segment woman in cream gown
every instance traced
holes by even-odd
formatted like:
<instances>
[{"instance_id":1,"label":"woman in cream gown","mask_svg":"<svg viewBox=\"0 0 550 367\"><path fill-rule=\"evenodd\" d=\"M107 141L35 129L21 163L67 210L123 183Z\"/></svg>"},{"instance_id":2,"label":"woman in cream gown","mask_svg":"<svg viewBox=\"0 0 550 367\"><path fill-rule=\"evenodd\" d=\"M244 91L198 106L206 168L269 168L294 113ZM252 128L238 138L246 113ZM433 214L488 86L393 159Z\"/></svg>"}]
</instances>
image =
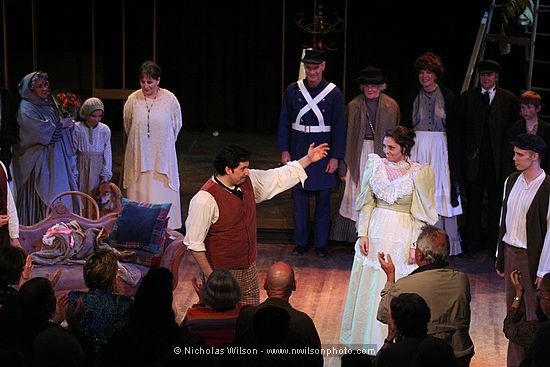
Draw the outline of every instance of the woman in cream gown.
<instances>
[{"instance_id":1,"label":"woman in cream gown","mask_svg":"<svg viewBox=\"0 0 550 367\"><path fill-rule=\"evenodd\" d=\"M414 143L414 132L402 126L386 131L384 141L384 151L387 158L383 159L376 154L369 155L362 181L361 191L356 203L356 208L359 212L358 229L358 239L355 246L355 254L341 327L340 342L355 349L362 348L371 348L377 351L382 345L387 332L387 327L376 319L380 295L386 281L386 276L379 263L377 256L378 252L390 254L395 265L397 279L409 274L417 267L414 263L414 252L411 248L424 224L433 224L439 219L434 196L434 174L430 166L409 161L410 151Z\"/></svg>"}]
</instances>

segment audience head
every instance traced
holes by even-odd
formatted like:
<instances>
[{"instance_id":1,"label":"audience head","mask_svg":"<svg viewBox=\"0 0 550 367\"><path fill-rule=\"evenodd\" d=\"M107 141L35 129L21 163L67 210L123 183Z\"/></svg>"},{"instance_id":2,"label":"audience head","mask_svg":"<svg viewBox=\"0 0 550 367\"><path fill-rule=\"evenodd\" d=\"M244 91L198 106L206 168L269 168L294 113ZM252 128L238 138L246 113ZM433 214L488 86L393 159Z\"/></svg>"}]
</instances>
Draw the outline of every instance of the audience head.
<instances>
[{"instance_id":1,"label":"audience head","mask_svg":"<svg viewBox=\"0 0 550 367\"><path fill-rule=\"evenodd\" d=\"M386 138L391 138L397 144L401 147L401 151L402 155L406 158L410 157L411 150L415 143L414 139L415 135L414 131L404 126L397 126L387 130L384 135L386 142ZM389 160L389 155L387 152L386 154Z\"/></svg>"},{"instance_id":2,"label":"audience head","mask_svg":"<svg viewBox=\"0 0 550 367\"><path fill-rule=\"evenodd\" d=\"M427 335L427 326L431 316L429 307L423 298L417 294L413 293L403 293L392 299L390 305L390 316L400 334L406 337L423 337Z\"/></svg>"},{"instance_id":3,"label":"audience head","mask_svg":"<svg viewBox=\"0 0 550 367\"><path fill-rule=\"evenodd\" d=\"M288 335L290 320L290 316L287 311L282 308L276 306L266 305L258 309L253 318L253 327L254 333L260 345L264 347L276 347L282 345L285 341Z\"/></svg>"},{"instance_id":4,"label":"audience head","mask_svg":"<svg viewBox=\"0 0 550 367\"><path fill-rule=\"evenodd\" d=\"M19 290L19 299L21 307L24 313L29 319L41 322L49 320L55 311L56 307L56 297L50 281L48 279L41 277L36 277L24 283Z\"/></svg>"},{"instance_id":5,"label":"audience head","mask_svg":"<svg viewBox=\"0 0 550 367\"><path fill-rule=\"evenodd\" d=\"M60 366L67 367L83 367L86 365L84 351L77 338L70 333L60 328L50 327L41 332L35 339L33 343L34 354L33 367L56 367Z\"/></svg>"},{"instance_id":6,"label":"audience head","mask_svg":"<svg viewBox=\"0 0 550 367\"><path fill-rule=\"evenodd\" d=\"M5 287L11 285L16 285L19 283L21 275L25 265L26 257L24 251L20 248L8 244L0 246L0 287Z\"/></svg>"},{"instance_id":7,"label":"audience head","mask_svg":"<svg viewBox=\"0 0 550 367\"><path fill-rule=\"evenodd\" d=\"M234 309L241 299L242 295L241 289L239 284L231 272L224 269L215 269L210 275L201 291L201 301L215 310L221 312Z\"/></svg>"},{"instance_id":8,"label":"audience head","mask_svg":"<svg viewBox=\"0 0 550 367\"><path fill-rule=\"evenodd\" d=\"M236 145L230 145L221 149L216 156L214 161L214 165L216 173L223 176L227 174L226 167L232 170L239 167L240 163L248 162L250 157L250 153L245 149Z\"/></svg>"},{"instance_id":9,"label":"audience head","mask_svg":"<svg viewBox=\"0 0 550 367\"><path fill-rule=\"evenodd\" d=\"M419 256L423 257L427 263L431 264L448 265L449 259L449 240L447 235L444 230L431 225L425 225L421 230L421 232L416 242L417 245L416 258L418 262Z\"/></svg>"},{"instance_id":10,"label":"audience head","mask_svg":"<svg viewBox=\"0 0 550 367\"><path fill-rule=\"evenodd\" d=\"M130 310L130 323L135 326L148 330L156 330L160 331L175 325L175 314L172 307L173 299L173 275L168 269L160 267L158 268L151 268L145 276L139 286L135 296L133 305Z\"/></svg>"},{"instance_id":11,"label":"audience head","mask_svg":"<svg viewBox=\"0 0 550 367\"><path fill-rule=\"evenodd\" d=\"M110 251L103 250L94 252L88 257L83 267L84 279L86 286L90 289L98 289L107 291L111 291L114 289L115 281L118 269L118 262L116 256Z\"/></svg>"},{"instance_id":12,"label":"audience head","mask_svg":"<svg viewBox=\"0 0 550 367\"><path fill-rule=\"evenodd\" d=\"M426 52L426 53L417 58L414 65L415 70L418 75L422 71L428 71L435 74L437 80L441 79L444 73L444 67L440 57L432 52Z\"/></svg>"},{"instance_id":13,"label":"audience head","mask_svg":"<svg viewBox=\"0 0 550 367\"><path fill-rule=\"evenodd\" d=\"M264 290L265 288L269 297L282 298L287 300L291 297L292 292L296 290L296 284L294 271L291 266L283 262L277 262L270 267L268 271L264 285Z\"/></svg>"}]
</instances>

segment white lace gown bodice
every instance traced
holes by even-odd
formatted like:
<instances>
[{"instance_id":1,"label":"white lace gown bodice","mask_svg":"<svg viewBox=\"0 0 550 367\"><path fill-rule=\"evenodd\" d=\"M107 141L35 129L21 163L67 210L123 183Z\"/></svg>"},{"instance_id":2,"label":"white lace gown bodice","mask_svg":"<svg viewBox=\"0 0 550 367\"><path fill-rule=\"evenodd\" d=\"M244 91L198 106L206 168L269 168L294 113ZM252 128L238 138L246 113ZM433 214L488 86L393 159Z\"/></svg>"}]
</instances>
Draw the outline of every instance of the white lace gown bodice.
<instances>
[{"instance_id":1,"label":"white lace gown bodice","mask_svg":"<svg viewBox=\"0 0 550 367\"><path fill-rule=\"evenodd\" d=\"M362 260L363 264L380 270L377 254L382 252L391 254L398 275L406 275L417 267L413 264L408 264L410 244L415 241L421 228L426 222L432 224L437 220L437 215L433 201L433 196L422 194L430 190L429 183L426 187L430 174L433 182L433 172L428 166L404 161L395 164L374 154L369 156L369 160L365 174L368 174L367 187L362 189L362 195L358 198L357 206L360 210L359 235L363 236L367 235L369 239L369 253L366 257L359 250L359 241L356 245L356 257Z\"/></svg>"}]
</instances>

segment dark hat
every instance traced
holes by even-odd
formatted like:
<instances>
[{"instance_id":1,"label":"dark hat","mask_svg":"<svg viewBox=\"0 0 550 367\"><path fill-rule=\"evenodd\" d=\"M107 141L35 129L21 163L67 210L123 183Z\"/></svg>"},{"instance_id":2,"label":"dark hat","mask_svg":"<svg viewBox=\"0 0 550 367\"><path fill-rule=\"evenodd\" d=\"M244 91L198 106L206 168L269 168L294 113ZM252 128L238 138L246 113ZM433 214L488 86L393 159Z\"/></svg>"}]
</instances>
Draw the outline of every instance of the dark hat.
<instances>
[{"instance_id":1,"label":"dark hat","mask_svg":"<svg viewBox=\"0 0 550 367\"><path fill-rule=\"evenodd\" d=\"M501 71L501 67L499 63L493 60L484 60L480 61L477 65L477 69L478 73L488 73L493 72L500 73Z\"/></svg>"},{"instance_id":2,"label":"dark hat","mask_svg":"<svg viewBox=\"0 0 550 367\"><path fill-rule=\"evenodd\" d=\"M526 150L530 150L540 154L544 154L547 150L547 146L544 140L540 137L536 135L524 133L525 134L520 134L516 136L515 140L511 142L512 145L520 149Z\"/></svg>"},{"instance_id":3,"label":"dark hat","mask_svg":"<svg viewBox=\"0 0 550 367\"><path fill-rule=\"evenodd\" d=\"M386 79L381 69L374 67L367 67L362 69L356 81L360 84L372 84L377 85L385 83Z\"/></svg>"},{"instance_id":4,"label":"dark hat","mask_svg":"<svg viewBox=\"0 0 550 367\"><path fill-rule=\"evenodd\" d=\"M305 64L320 64L326 61L326 56L324 51L316 50L306 50L303 58L301 61Z\"/></svg>"}]
</instances>

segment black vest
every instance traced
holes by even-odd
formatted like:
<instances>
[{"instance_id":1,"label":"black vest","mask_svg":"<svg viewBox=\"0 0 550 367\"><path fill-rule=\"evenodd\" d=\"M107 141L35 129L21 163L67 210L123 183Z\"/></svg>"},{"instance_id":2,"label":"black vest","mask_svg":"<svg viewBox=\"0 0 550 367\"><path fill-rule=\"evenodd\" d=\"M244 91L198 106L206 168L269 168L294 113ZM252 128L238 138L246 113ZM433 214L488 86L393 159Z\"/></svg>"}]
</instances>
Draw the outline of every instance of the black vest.
<instances>
[{"instance_id":1,"label":"black vest","mask_svg":"<svg viewBox=\"0 0 550 367\"><path fill-rule=\"evenodd\" d=\"M550 177L546 174L545 178L534 197L526 215L526 224L528 264L531 282L532 287L536 287L534 283L536 279L540 256L544 245L544 241L547 230L547 217L550 193ZM506 232L506 223L507 203L509 195L521 172L515 172L509 176L505 189L505 196L502 205L502 212L500 229L498 243L498 254L496 268L503 273L504 269L504 244L502 239Z\"/></svg>"}]
</instances>

